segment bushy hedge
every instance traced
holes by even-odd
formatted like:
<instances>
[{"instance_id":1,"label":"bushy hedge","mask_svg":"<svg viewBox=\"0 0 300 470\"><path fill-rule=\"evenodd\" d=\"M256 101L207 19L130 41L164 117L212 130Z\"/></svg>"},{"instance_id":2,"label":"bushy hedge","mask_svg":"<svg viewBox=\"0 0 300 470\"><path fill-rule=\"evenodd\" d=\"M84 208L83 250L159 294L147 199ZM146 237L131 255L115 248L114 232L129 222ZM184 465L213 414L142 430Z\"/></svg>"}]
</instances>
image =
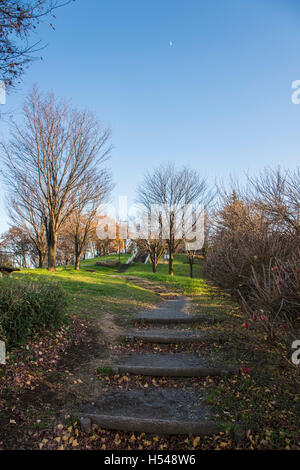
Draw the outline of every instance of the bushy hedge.
<instances>
[{"instance_id":1,"label":"bushy hedge","mask_svg":"<svg viewBox=\"0 0 300 470\"><path fill-rule=\"evenodd\" d=\"M2 278L0 281L0 334L7 343L8 346L15 346L20 345L30 338L37 334L53 329L57 329L66 319L67 296L62 287L56 282L48 280L39 280L7 278Z\"/></svg>"},{"instance_id":2,"label":"bushy hedge","mask_svg":"<svg viewBox=\"0 0 300 470\"><path fill-rule=\"evenodd\" d=\"M265 170L259 177L249 180L249 186L238 194L236 190L229 194L220 194L220 207L214 214L210 235L210 244L206 259L205 271L217 283L238 295L251 321L258 318L262 320L270 338L274 336L275 330L296 332L300 316L300 231L299 218L300 196L300 168L294 172L281 172L281 170Z\"/></svg>"}]
</instances>

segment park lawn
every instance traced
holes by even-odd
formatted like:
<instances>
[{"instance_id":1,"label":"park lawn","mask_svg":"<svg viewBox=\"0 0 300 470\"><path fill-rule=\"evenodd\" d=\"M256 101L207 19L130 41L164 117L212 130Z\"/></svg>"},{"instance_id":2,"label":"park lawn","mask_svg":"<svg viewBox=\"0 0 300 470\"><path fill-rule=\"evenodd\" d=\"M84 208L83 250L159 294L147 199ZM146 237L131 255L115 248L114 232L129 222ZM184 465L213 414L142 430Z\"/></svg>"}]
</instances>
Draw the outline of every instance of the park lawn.
<instances>
[{"instance_id":1,"label":"park lawn","mask_svg":"<svg viewBox=\"0 0 300 470\"><path fill-rule=\"evenodd\" d=\"M50 273L44 269L25 269L20 273L15 273L14 277L28 277L32 278L47 277L54 279L63 286L69 297L68 317L70 321L57 332L45 332L45 334L28 340L24 346L8 351L6 367L0 367L0 401L3 406L0 412L0 448L35 448L39 432L51 428L60 415L68 416L68 412L87 395L88 389L81 390L81 384L93 377L94 371L86 368L95 358L107 354L107 345L103 320L108 317L117 320L124 317L123 325L128 325L128 320L136 311L150 307L162 300L161 291L168 292L170 288L175 289L177 293L183 293L187 290L202 290L203 280L189 280L186 276L188 269L184 256L176 256L175 269L176 275L172 279L168 276L166 264L159 267L157 278L151 274L151 265L138 264L123 274L118 273L118 267L96 266L97 262L118 260L118 255L84 260L78 273L72 266L58 267L55 273ZM80 364L86 376L81 380L73 380L72 370ZM121 255L121 262L126 263L129 255Z\"/></svg>"},{"instance_id":2,"label":"park lawn","mask_svg":"<svg viewBox=\"0 0 300 470\"><path fill-rule=\"evenodd\" d=\"M209 291L209 286L202 276L202 267L199 263L195 264L194 270L195 278L189 279L189 267L185 255L176 255L174 265L175 276L169 276L167 262L162 261L159 265L156 274L152 273L152 264L134 263L125 273L118 273L118 267L97 266L96 262L111 261L118 261L118 255L109 255L109 256L91 259L82 262L80 271L75 271L73 266L57 267L56 273L50 273L45 269L25 269L19 274L15 274L15 277L29 276L33 279L39 276L48 277L60 282L68 294L70 303L69 311L73 315L92 317L99 317L100 312L121 314L125 312L133 312L139 309L149 308L161 300L155 287L163 286L169 291L173 290L178 294L199 295ZM121 255L121 263L125 263L130 255ZM142 284L134 277L147 280L149 282Z\"/></svg>"},{"instance_id":3,"label":"park lawn","mask_svg":"<svg viewBox=\"0 0 300 470\"><path fill-rule=\"evenodd\" d=\"M203 278L203 265L199 260L194 263L194 276L192 280L189 276L189 264L186 256L182 254L179 254L174 256L174 275L170 276L168 273L168 261L161 259L157 267L156 273L152 273L152 264L150 263L145 264L141 263L136 263L131 265L124 275L127 275L140 277L156 283L162 283L170 289L174 289L183 294L192 295L203 294L209 290L209 286Z\"/></svg>"},{"instance_id":4,"label":"park lawn","mask_svg":"<svg viewBox=\"0 0 300 470\"><path fill-rule=\"evenodd\" d=\"M161 261L155 275L150 264L136 263L123 273L119 273L117 267L96 266L96 262L103 261L105 257L83 261L81 269L78 273L71 267L59 267L54 274L44 270L25 270L15 276L48 276L60 282L70 297L69 313L71 324L65 326L57 333L33 340L28 347L11 353L6 368L0 369L0 399L4 405L0 417L0 448L41 448L45 449L70 448L88 449L92 448L123 449L129 448L162 450L173 449L229 449L233 448L252 449L299 449L299 373L287 362L285 351L277 345L267 344L257 324L246 330L241 327L246 318L240 308L229 294L215 287L203 277L202 265L198 262L194 267L194 279L188 278L189 268L185 255L176 255L174 266L175 276L169 276L167 261ZM155 305L167 294L188 296L192 311L217 316L226 316L226 320L215 325L206 324L194 326L222 336L222 341L209 341L198 346L200 354L215 362L224 362L236 365L241 373L227 379L219 378L195 379L194 385L205 391L208 403L221 420L230 424L244 422L251 430L241 443L235 444L228 433L212 438L183 437L179 439L172 437L159 437L155 440L142 434L133 443L131 434L98 430L91 436L84 435L70 412L88 396L88 380L95 375L96 369L84 370L85 364L99 354L106 353L108 345L101 329L102 319L109 314L117 324L120 318L124 318L123 326L128 326L134 312ZM134 385L136 378L128 377L121 385L117 377L117 387ZM168 386L179 387L179 380L168 380ZM150 378L140 378L140 386L144 386ZM121 255L121 261L125 263L129 255ZM116 255L105 258L111 260L119 259ZM169 348L174 352L178 350L176 345ZM78 376L78 364L83 375ZM121 344L113 347L126 348ZM164 351L169 346L161 346ZM99 335L102 342L99 348ZM166 385L162 379L161 387ZM69 440L62 441L67 435Z\"/></svg>"},{"instance_id":5,"label":"park lawn","mask_svg":"<svg viewBox=\"0 0 300 470\"><path fill-rule=\"evenodd\" d=\"M112 267L97 266L96 262L102 262L107 259L111 261L116 261L118 256L113 256L90 259L82 262L80 271L75 271L73 266L61 267L57 267L56 272L50 273L45 269L39 269L31 270L25 269L15 277L29 276L33 279L40 276L52 278L59 282L67 292L69 299L69 311L71 315L77 315L93 319L97 319L101 313L117 313L121 315L123 312L151 306L159 301L159 296L155 293L140 286L132 284L119 274L117 267ZM126 261L128 257L123 255L120 261Z\"/></svg>"}]
</instances>

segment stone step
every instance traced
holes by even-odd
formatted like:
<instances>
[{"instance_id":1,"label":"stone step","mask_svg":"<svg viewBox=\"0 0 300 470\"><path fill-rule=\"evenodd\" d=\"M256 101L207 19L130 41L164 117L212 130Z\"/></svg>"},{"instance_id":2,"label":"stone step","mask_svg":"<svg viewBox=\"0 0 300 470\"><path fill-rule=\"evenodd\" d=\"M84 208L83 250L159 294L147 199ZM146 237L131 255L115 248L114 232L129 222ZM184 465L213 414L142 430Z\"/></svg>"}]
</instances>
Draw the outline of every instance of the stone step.
<instances>
[{"instance_id":1,"label":"stone step","mask_svg":"<svg viewBox=\"0 0 300 470\"><path fill-rule=\"evenodd\" d=\"M89 405L82 411L81 415L82 419L89 419L94 423L105 429L119 430L137 432L145 432L157 434L181 434L212 435L220 432L220 425L211 419L211 412L204 402L204 397L198 394L200 392L172 389L158 389L150 387L151 388L145 389L122 390L106 392L93 404Z\"/></svg>"},{"instance_id":2,"label":"stone step","mask_svg":"<svg viewBox=\"0 0 300 470\"><path fill-rule=\"evenodd\" d=\"M118 357L110 367L113 373L118 374L130 373L136 375L152 376L187 377L220 376L224 377L228 376L234 372L233 369L222 366L218 367L211 367L206 364L204 360L196 355L181 353L157 354L145 353L132 353L124 356Z\"/></svg>"},{"instance_id":3,"label":"stone step","mask_svg":"<svg viewBox=\"0 0 300 470\"><path fill-rule=\"evenodd\" d=\"M200 333L183 330L169 329L162 330L156 329L150 329L152 330L138 331L134 331L126 333L119 338L122 339L126 339L130 341L142 341L150 343L168 344L187 343L191 343L200 342L204 340L208 334L200 332Z\"/></svg>"},{"instance_id":4,"label":"stone step","mask_svg":"<svg viewBox=\"0 0 300 470\"><path fill-rule=\"evenodd\" d=\"M175 299L166 301L161 304L156 308L151 309L140 313L136 315L135 320L140 323L161 324L166 324L179 323L177 324L207 322L211 324L222 321L225 317L219 315L219 311L216 316L204 313L200 314L190 314L186 313L186 299L182 296Z\"/></svg>"},{"instance_id":5,"label":"stone step","mask_svg":"<svg viewBox=\"0 0 300 470\"><path fill-rule=\"evenodd\" d=\"M161 434L178 435L193 434L199 436L209 436L217 434L221 431L221 427L213 421L205 420L193 422L170 419L169 420L155 419L150 418L146 419L127 416L116 416L104 414L83 414L82 417L87 418L94 424L96 424L102 428L112 430L127 431L140 433L142 432L154 434Z\"/></svg>"},{"instance_id":6,"label":"stone step","mask_svg":"<svg viewBox=\"0 0 300 470\"><path fill-rule=\"evenodd\" d=\"M135 321L144 324L184 324L201 323L205 322L210 324L214 324L223 321L223 317L213 317L206 315L189 315L182 313L175 313L173 312L160 310L156 312L152 311L136 315Z\"/></svg>"}]
</instances>

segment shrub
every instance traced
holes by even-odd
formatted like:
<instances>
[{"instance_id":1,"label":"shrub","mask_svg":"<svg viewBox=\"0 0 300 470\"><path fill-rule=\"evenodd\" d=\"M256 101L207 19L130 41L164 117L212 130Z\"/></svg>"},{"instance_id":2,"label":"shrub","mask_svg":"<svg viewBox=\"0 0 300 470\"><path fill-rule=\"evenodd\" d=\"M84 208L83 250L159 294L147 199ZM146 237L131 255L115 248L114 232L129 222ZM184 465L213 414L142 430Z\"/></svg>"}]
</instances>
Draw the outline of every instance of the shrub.
<instances>
[{"instance_id":1,"label":"shrub","mask_svg":"<svg viewBox=\"0 0 300 470\"><path fill-rule=\"evenodd\" d=\"M263 268L262 272L256 272L254 268L252 270L252 275L250 278L252 288L248 295L248 305L258 309L269 317L273 316L275 320L279 316L287 321L294 323L300 318L300 289L299 268L300 250L296 250L289 260L285 261L278 259L272 260L267 268Z\"/></svg>"},{"instance_id":2,"label":"shrub","mask_svg":"<svg viewBox=\"0 0 300 470\"><path fill-rule=\"evenodd\" d=\"M282 248L285 244L281 237L275 237L270 234L269 225L257 211L253 205L248 205L242 200L233 199L224 202L224 206L220 212L215 215L216 230L211 239L211 245L206 258L206 272L218 283L236 293L239 291L246 296L249 289L249 280L253 266L256 270L260 270L262 266L269 263L270 259L276 255Z\"/></svg>"},{"instance_id":3,"label":"shrub","mask_svg":"<svg viewBox=\"0 0 300 470\"><path fill-rule=\"evenodd\" d=\"M287 262L280 259L271 260L269 266L259 271L252 268L252 273L249 284L250 288L246 299L241 295L243 303L244 309L253 320L260 320L260 325L265 331L269 339L273 340L277 337L286 337L287 329L290 333L298 331L298 325L300 318L300 272L299 268L300 250L296 250Z\"/></svg>"},{"instance_id":4,"label":"shrub","mask_svg":"<svg viewBox=\"0 0 300 470\"><path fill-rule=\"evenodd\" d=\"M53 281L45 280L17 279L2 278L0 281L0 334L2 329L3 334L8 346L16 346L22 344L29 338L50 329L57 329L66 319L67 296L64 290L59 284Z\"/></svg>"},{"instance_id":5,"label":"shrub","mask_svg":"<svg viewBox=\"0 0 300 470\"><path fill-rule=\"evenodd\" d=\"M210 244L206 259L206 273L218 284L227 288L242 299L244 307L250 318L264 317L263 327L267 329L269 337L274 337L275 331L284 329L295 330L300 319L300 229L299 218L300 196L300 170L293 172L282 172L278 170L266 170L259 177L249 180L249 186L245 193L221 194L221 207L214 215L214 224L211 231Z\"/></svg>"}]
</instances>

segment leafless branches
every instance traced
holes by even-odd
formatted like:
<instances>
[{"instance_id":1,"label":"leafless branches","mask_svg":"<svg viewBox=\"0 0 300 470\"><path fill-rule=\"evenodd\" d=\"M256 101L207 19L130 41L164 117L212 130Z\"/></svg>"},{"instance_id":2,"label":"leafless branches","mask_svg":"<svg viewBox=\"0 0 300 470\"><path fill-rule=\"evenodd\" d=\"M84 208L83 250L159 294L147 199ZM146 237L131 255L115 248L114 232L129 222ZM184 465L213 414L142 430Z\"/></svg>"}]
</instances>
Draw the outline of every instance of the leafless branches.
<instances>
[{"instance_id":1,"label":"leafless branches","mask_svg":"<svg viewBox=\"0 0 300 470\"><path fill-rule=\"evenodd\" d=\"M186 233L178 237L178 234L184 231L182 215L182 211L188 206L201 203L205 205L210 201L212 196L207 189L206 181L199 176L195 171L185 168L178 170L171 163L166 166L158 168L151 173L146 174L143 182L138 189L138 201L146 210L149 214L153 211L153 207L157 206L161 208L160 216L162 220L163 231L162 238L166 240L169 253L169 274L173 276L173 268L174 254Z\"/></svg>"},{"instance_id":2,"label":"leafless branches","mask_svg":"<svg viewBox=\"0 0 300 470\"><path fill-rule=\"evenodd\" d=\"M240 190L234 191L230 194L222 192L222 199L223 203L214 216L206 265L206 270L215 281L240 295L246 310L256 316L258 311L263 314L265 321L264 325L269 327L270 333L274 334L274 324L291 322L295 323L300 314L300 254L299 250L300 242L300 227L299 222L300 200L300 176L299 169L292 171L285 171L278 169L266 169L257 177L249 177L247 190Z\"/></svg>"},{"instance_id":3,"label":"leafless branches","mask_svg":"<svg viewBox=\"0 0 300 470\"><path fill-rule=\"evenodd\" d=\"M81 112L71 107L69 103L62 101L58 102L52 93L43 98L35 88L27 99L24 106L24 127L13 123L12 128L12 136L10 142L1 146L5 167L4 174L6 183L11 194L27 212L39 215L45 226L48 249L48 269L55 270L57 235L61 227L74 212L86 208L93 208L111 191L111 176L109 171L102 166L111 151L108 142L111 131L102 128L93 115L87 112Z\"/></svg>"},{"instance_id":4,"label":"leafless branches","mask_svg":"<svg viewBox=\"0 0 300 470\"><path fill-rule=\"evenodd\" d=\"M66 5L74 0L34 0L30 1L20 0L0 0L0 79L5 81L7 87L12 86L20 78L28 64L34 59L34 55L43 48L39 40L33 44L29 44L28 39L29 35L34 31L41 20L46 17L51 17L55 20L54 11L58 8Z\"/></svg>"}]
</instances>

